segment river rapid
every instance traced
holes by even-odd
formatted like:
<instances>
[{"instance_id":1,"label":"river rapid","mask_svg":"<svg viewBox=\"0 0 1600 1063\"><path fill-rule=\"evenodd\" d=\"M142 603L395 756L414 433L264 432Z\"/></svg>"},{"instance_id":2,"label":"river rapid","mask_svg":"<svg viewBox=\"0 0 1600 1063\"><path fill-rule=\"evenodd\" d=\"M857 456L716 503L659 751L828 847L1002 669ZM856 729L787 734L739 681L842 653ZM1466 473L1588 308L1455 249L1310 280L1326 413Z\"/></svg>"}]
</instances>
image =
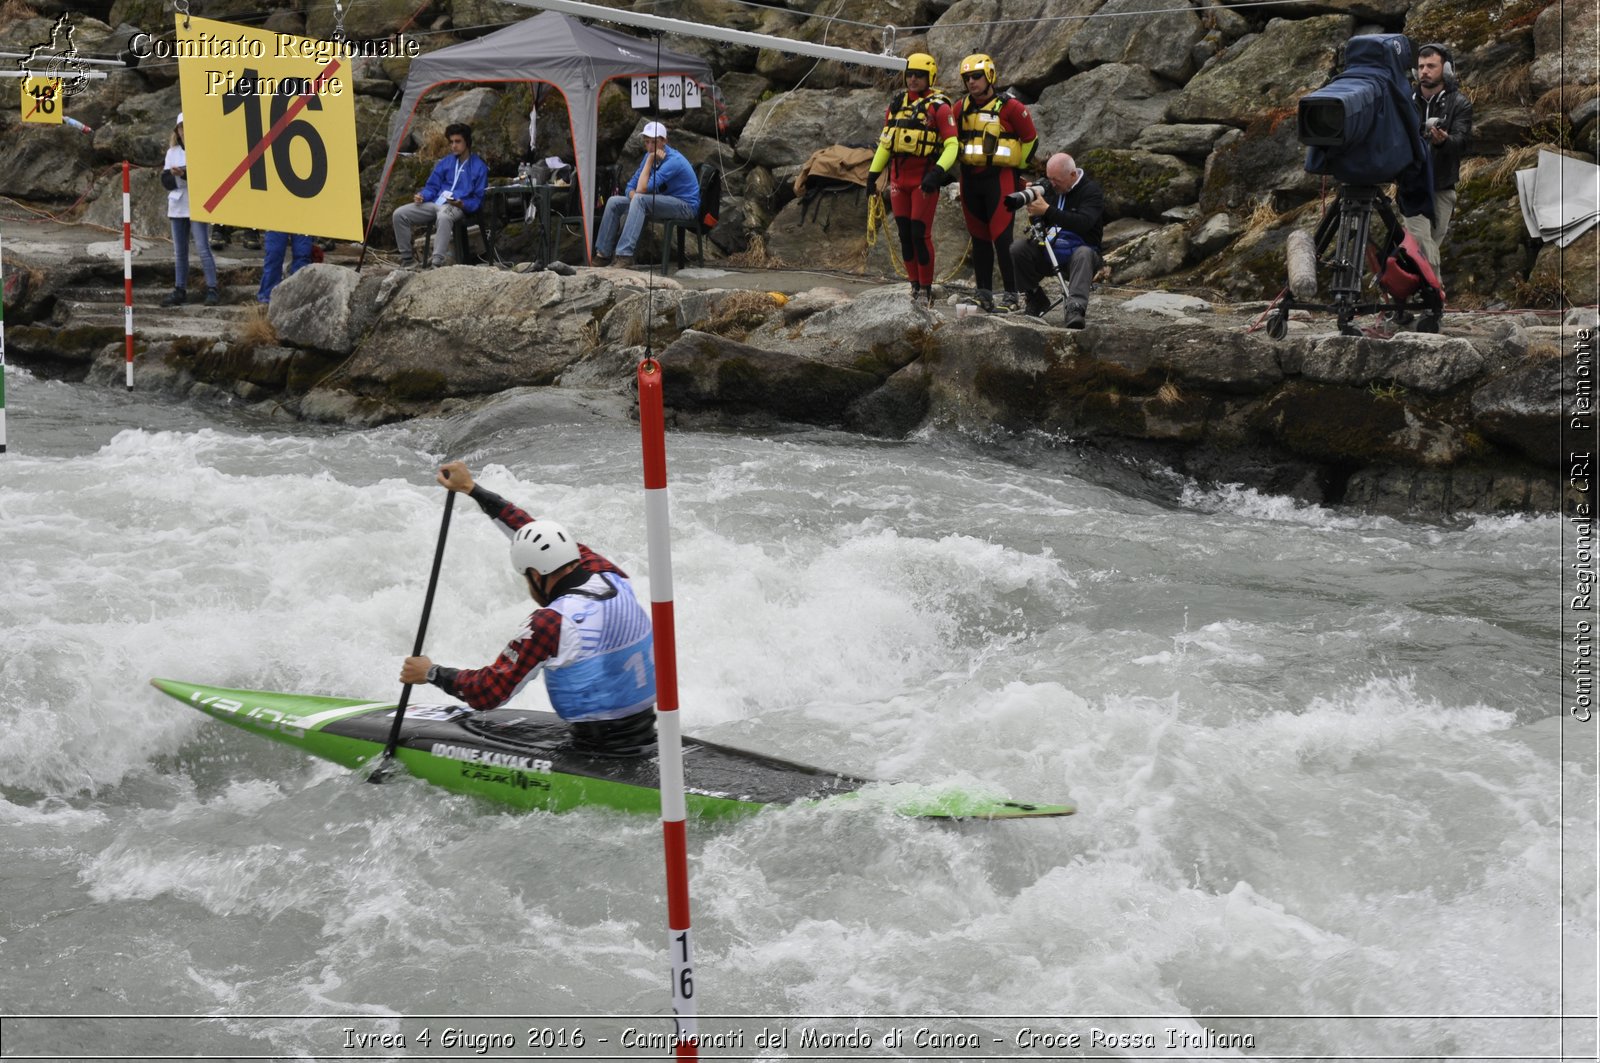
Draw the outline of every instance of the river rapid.
<instances>
[{"instance_id":1,"label":"river rapid","mask_svg":"<svg viewBox=\"0 0 1600 1063\"><path fill-rule=\"evenodd\" d=\"M1594 740L1560 705L1560 521L1481 517L1446 526L1348 514L1232 489L1186 489L1176 504L1084 472L1069 443L1038 440L1010 449L932 436L894 445L820 431L766 436L671 432L668 447L683 728L690 734L907 785L961 784L1080 808L1068 819L939 827L867 809L786 809L730 825L689 824L697 1000L708 1056L946 1058L1534 1055L1593 1048L1593 1026L1529 1018L1595 1010ZM390 699L417 623L443 500L431 467L460 457L489 488L566 525L648 587L638 433L613 403L513 393L473 413L362 432L310 428L249 413L36 378L9 370L10 452L0 458L0 842L0 996L7 1055L211 1054L213 1058L664 1058L648 1041L672 1033L660 829L654 818L606 811L516 814L407 779L381 787L193 712L146 685L152 675L250 688ZM427 648L443 664L480 665L498 651L529 611L499 533L469 504L456 509ZM541 684L519 704L547 706Z\"/></svg>"}]
</instances>

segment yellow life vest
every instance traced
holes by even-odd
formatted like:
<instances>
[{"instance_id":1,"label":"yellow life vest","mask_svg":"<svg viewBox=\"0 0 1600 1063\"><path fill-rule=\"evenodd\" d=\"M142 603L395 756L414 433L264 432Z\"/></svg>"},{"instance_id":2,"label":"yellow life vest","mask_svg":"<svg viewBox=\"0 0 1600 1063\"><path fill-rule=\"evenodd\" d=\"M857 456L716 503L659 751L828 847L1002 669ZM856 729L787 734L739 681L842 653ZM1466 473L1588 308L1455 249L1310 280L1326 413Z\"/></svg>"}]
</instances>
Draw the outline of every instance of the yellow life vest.
<instances>
[{"instance_id":1,"label":"yellow life vest","mask_svg":"<svg viewBox=\"0 0 1600 1063\"><path fill-rule=\"evenodd\" d=\"M930 112L935 105L948 105L950 101L942 93L931 91L914 102L904 93L899 94L898 102L883 129L879 143L895 155L906 155L923 157L937 155L942 149L943 139L937 131L930 127Z\"/></svg>"},{"instance_id":2,"label":"yellow life vest","mask_svg":"<svg viewBox=\"0 0 1600 1063\"><path fill-rule=\"evenodd\" d=\"M958 158L961 164L971 166L1021 167L1024 162L1024 144L1013 131L1003 128L999 111L1013 97L1007 92L998 94L982 107L973 107L970 100L964 101L958 131L960 150Z\"/></svg>"}]
</instances>

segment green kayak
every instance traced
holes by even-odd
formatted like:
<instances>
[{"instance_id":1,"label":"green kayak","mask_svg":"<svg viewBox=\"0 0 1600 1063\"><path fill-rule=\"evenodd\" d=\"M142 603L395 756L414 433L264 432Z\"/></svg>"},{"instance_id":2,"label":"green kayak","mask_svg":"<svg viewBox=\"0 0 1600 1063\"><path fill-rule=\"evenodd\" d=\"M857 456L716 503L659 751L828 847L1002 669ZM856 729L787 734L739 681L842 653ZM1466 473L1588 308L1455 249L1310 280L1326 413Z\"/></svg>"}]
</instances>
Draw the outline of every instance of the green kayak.
<instances>
[{"instance_id":1,"label":"green kayak","mask_svg":"<svg viewBox=\"0 0 1600 1063\"><path fill-rule=\"evenodd\" d=\"M407 709L395 758L412 775L452 791L481 797L518 808L560 811L592 805L656 814L660 810L656 758L603 756L570 748L567 727L554 713L509 709L475 712L458 705L413 705ZM396 703L224 688L157 678L150 682L166 694L227 723L352 769L382 755L392 726ZM686 798L689 814L710 818L749 815L767 806L851 799L874 781L686 737L683 741ZM1014 819L1070 815L1074 805L1015 801L961 790L926 791L919 787L917 796L893 803L894 811L911 817L945 819Z\"/></svg>"}]
</instances>

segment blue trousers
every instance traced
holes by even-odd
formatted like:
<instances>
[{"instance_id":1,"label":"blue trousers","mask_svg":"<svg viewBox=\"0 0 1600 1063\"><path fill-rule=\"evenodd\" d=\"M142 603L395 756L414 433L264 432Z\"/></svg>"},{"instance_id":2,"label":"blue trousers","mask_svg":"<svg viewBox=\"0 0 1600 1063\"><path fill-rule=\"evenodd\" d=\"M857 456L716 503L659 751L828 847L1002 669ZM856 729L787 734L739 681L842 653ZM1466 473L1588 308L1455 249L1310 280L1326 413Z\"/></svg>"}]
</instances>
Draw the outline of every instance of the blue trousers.
<instances>
[{"instance_id":1,"label":"blue trousers","mask_svg":"<svg viewBox=\"0 0 1600 1063\"><path fill-rule=\"evenodd\" d=\"M210 247L210 224L196 221L188 217L169 217L174 247L175 265L175 288L186 291L189 268L189 250L191 231L200 258L207 288L214 289L218 285L216 264Z\"/></svg>"},{"instance_id":2,"label":"blue trousers","mask_svg":"<svg viewBox=\"0 0 1600 1063\"><path fill-rule=\"evenodd\" d=\"M257 297L258 303L269 303L272 292L284 277L283 265L285 252L292 246L293 256L287 273L291 275L312 262L313 250L313 239L306 235L293 235L278 231L264 231L263 236L263 247L264 257L261 283Z\"/></svg>"},{"instance_id":3,"label":"blue trousers","mask_svg":"<svg viewBox=\"0 0 1600 1063\"><path fill-rule=\"evenodd\" d=\"M596 255L606 256L613 254L632 256L646 221L691 221L696 215L696 208L687 202L671 196L655 194L636 194L631 197L612 196L606 202L598 236L595 242Z\"/></svg>"}]
</instances>

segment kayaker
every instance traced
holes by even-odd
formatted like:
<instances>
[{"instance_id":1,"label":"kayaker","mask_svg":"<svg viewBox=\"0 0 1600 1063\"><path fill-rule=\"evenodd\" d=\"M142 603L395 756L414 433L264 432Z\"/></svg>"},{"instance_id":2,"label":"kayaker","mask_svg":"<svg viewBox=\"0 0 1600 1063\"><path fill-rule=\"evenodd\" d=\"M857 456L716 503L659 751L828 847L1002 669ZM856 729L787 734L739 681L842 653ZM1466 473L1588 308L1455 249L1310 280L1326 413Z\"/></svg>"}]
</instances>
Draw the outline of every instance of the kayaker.
<instances>
[{"instance_id":1,"label":"kayaker","mask_svg":"<svg viewBox=\"0 0 1600 1063\"><path fill-rule=\"evenodd\" d=\"M655 750L654 707L656 695L651 620L634 595L626 572L576 540L556 521L534 518L511 502L477 484L464 462L442 465L435 478L443 487L469 495L509 538L512 566L524 579L538 608L493 662L479 669L441 667L425 656L407 657L399 679L408 684L429 683L480 711L500 707L543 670L550 701L557 714L570 725L575 747L615 755L642 755Z\"/></svg>"}]
</instances>

